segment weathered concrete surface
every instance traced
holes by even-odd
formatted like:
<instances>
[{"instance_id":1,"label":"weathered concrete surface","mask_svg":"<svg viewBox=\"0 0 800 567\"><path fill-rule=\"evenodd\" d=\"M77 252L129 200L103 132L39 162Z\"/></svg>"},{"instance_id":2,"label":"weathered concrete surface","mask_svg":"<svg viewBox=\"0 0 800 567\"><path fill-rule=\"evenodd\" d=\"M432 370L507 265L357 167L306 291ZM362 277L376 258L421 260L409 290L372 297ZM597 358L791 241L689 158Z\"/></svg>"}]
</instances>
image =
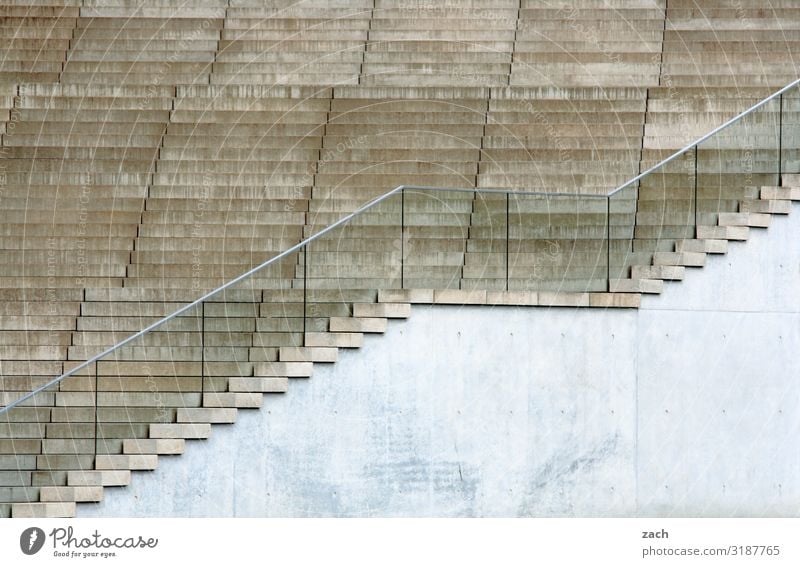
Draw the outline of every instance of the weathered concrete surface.
<instances>
[{"instance_id":1,"label":"weathered concrete surface","mask_svg":"<svg viewBox=\"0 0 800 567\"><path fill-rule=\"evenodd\" d=\"M385 337L368 337L362 350L343 353L335 366L318 366L311 381L294 380L286 397L269 398L261 411L241 411L236 426L215 427L210 441L188 443L185 456L161 459L156 473L135 474L130 487L108 490L105 503L78 507L78 515L131 516L434 516L796 515L800 507L800 289L800 206L789 218L775 217L769 231L754 231L750 242L732 245L728 256L710 258L704 270L690 270L684 283L668 284L664 295L645 299L640 310L614 310L416 306L408 322L392 322Z\"/></svg>"},{"instance_id":2,"label":"weathered concrete surface","mask_svg":"<svg viewBox=\"0 0 800 567\"><path fill-rule=\"evenodd\" d=\"M667 286L664 295L643 300L637 337L638 383L638 510L641 515L708 516L796 516L800 510L800 305L800 207L795 205L790 217L774 216L769 230L752 230L749 242L731 243L727 256L709 257L706 268L688 271L686 283Z\"/></svg>"}]
</instances>

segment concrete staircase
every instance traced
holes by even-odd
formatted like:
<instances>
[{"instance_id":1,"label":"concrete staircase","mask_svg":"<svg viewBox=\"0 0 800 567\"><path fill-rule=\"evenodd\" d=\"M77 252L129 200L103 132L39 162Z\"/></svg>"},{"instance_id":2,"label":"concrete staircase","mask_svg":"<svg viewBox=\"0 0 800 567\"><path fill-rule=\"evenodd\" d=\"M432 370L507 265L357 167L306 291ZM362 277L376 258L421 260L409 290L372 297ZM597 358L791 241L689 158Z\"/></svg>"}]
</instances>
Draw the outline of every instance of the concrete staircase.
<instances>
[{"instance_id":1,"label":"concrete staircase","mask_svg":"<svg viewBox=\"0 0 800 567\"><path fill-rule=\"evenodd\" d=\"M713 0L700 4L691 0L670 0L667 11L663 53L662 76L669 76L672 84L688 87L732 87L736 89L772 85L775 81L788 83L796 78L797 62L795 57L797 42L800 38L797 34L797 23L800 19L800 9L795 3L784 0L770 3L768 9L760 2L749 0L733 3L720 0Z\"/></svg>"},{"instance_id":2,"label":"concrete staircase","mask_svg":"<svg viewBox=\"0 0 800 567\"><path fill-rule=\"evenodd\" d=\"M639 89L658 84L665 22L665 0L639 1L635 0L574 2L558 1L545 3L528 0L521 2L510 84L514 86L633 87Z\"/></svg>"},{"instance_id":3,"label":"concrete staircase","mask_svg":"<svg viewBox=\"0 0 800 567\"><path fill-rule=\"evenodd\" d=\"M83 3L60 79L61 84L126 85L207 84L219 45L227 3L223 0L191 0L187 2L165 1L151 7L146 3L89 0Z\"/></svg>"},{"instance_id":4,"label":"concrete staircase","mask_svg":"<svg viewBox=\"0 0 800 567\"><path fill-rule=\"evenodd\" d=\"M735 11L720 0L698 10L690 3L630 0L566 2L455 2L442 7L389 0L274 2L270 10L251 0L166 0L152 7L114 0L50 1L32 7L23 2L0 8L5 44L0 64L0 405L7 404L326 226L399 184L466 189L452 192L409 191L365 213L342 229L264 271L0 416L0 516L72 516L77 503L99 501L105 487L126 485L133 471L153 470L160 456L179 455L187 441L208 438L214 424L226 424L313 372L313 365L335 363L339 348L359 348L366 333L382 333L390 320L409 317L412 303L637 308L642 293L656 293L751 231L767 227L772 214L788 214L800 194L798 172L798 95L793 93L648 177L607 204L604 194L797 77L790 59L798 15L789 3L767 13L751 1ZM494 187L563 194L546 196L476 192ZM774 41L779 21L785 41ZM755 145L741 148L745 134ZM784 136L774 137L780 119Z\"/></svg>"},{"instance_id":5,"label":"concrete staircase","mask_svg":"<svg viewBox=\"0 0 800 567\"><path fill-rule=\"evenodd\" d=\"M17 84L31 82L57 82L80 15L80 2L75 0L53 1L40 5L25 3L8 3L0 8L0 35L3 45L3 56L0 60L0 84Z\"/></svg>"},{"instance_id":6,"label":"concrete staircase","mask_svg":"<svg viewBox=\"0 0 800 567\"><path fill-rule=\"evenodd\" d=\"M768 213L739 212L720 216L716 225L698 226L698 238L678 240L673 251L655 252L653 265L633 267L633 279L616 283L619 293L508 291L432 290L423 289L352 292L345 304L339 291L315 296L317 330L302 331L302 317L290 317L292 310L302 305L302 294L285 291L274 294L244 289L226 293L225 298L205 304L203 318L192 312L143 337L143 341L122 348L109 360L102 360L38 397L36 403L10 411L2 425L0 444L4 464L3 513L15 517L74 516L76 503L100 501L104 487L128 485L133 471L153 470L160 457L182 454L186 441L208 438L214 424L233 424L239 410L258 409L264 396L287 392L292 380L312 377L314 364L335 363L339 348L360 348L365 333L384 333L389 320L410 317L412 304L469 304L556 307L634 308L639 306L639 292L658 293L666 282L684 279L686 269L702 267L707 253L725 253L728 240L746 240L751 229L767 228L771 214L788 214L792 201L800 201L800 176L784 175L784 186L761 188L760 197L742 208L773 209ZM80 302L58 301L64 310L80 308L80 316L63 318L73 339L68 359L83 359L102 345L119 339L192 298L192 294L177 290L122 289L95 289ZM37 363L35 349L16 365L4 363L3 388L6 401L15 398L61 370L48 363ZM20 341L47 343L50 331L34 332L3 331L0 335L7 353ZM13 304L23 309L38 303L19 300L3 302L6 315ZM13 322L13 316L4 316L0 322ZM27 321L38 320L28 312ZM283 317L271 317L281 310Z\"/></svg>"}]
</instances>

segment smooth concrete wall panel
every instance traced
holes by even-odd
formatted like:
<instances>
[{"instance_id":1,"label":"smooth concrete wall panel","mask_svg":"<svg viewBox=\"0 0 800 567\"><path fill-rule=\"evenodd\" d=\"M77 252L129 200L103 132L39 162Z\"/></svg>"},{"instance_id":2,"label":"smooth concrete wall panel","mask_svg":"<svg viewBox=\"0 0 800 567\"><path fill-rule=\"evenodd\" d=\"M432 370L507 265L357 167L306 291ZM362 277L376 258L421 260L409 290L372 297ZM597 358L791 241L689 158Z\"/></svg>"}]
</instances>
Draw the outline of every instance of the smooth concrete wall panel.
<instances>
[{"instance_id":1,"label":"smooth concrete wall panel","mask_svg":"<svg viewBox=\"0 0 800 567\"><path fill-rule=\"evenodd\" d=\"M336 365L316 367L313 379L294 381L287 397L270 399L260 412L241 412L237 426L215 429L207 445L189 444L185 456L164 460L153 475L137 475L127 492L109 493L106 503L82 509L85 514L157 515L326 516L330 515L407 516L627 515L633 512L635 499L633 459L635 406L631 345L635 344L635 314L567 309L539 310L541 320L531 319L533 311L511 308L418 307L413 314L415 324L392 323L384 338L368 337L362 350L342 353ZM577 340L585 358L571 353ZM575 334L582 327L592 328L591 336ZM593 366L597 356L607 361L600 369Z\"/></svg>"},{"instance_id":2,"label":"smooth concrete wall panel","mask_svg":"<svg viewBox=\"0 0 800 567\"><path fill-rule=\"evenodd\" d=\"M644 310L668 310L800 313L800 217L800 207L795 203L791 216L772 215L770 227L766 229L751 228L749 240L741 242L729 241L729 253L725 255L708 255L705 268L687 268L685 285L668 285L660 296L646 297L641 305Z\"/></svg>"},{"instance_id":3,"label":"smooth concrete wall panel","mask_svg":"<svg viewBox=\"0 0 800 567\"><path fill-rule=\"evenodd\" d=\"M726 256L709 256L705 269L688 271L685 283L667 286L661 297L644 297L639 315L638 356L638 447L639 511L640 515L705 516L797 516L800 512L800 366L800 242L800 208L795 204L792 216L773 216L769 230L751 230L748 242L732 243Z\"/></svg>"},{"instance_id":4,"label":"smooth concrete wall panel","mask_svg":"<svg viewBox=\"0 0 800 567\"><path fill-rule=\"evenodd\" d=\"M641 311L641 328L648 330L639 337L639 422L638 447L639 511L642 515L675 516L796 515L800 510L800 453L798 449L800 394L800 365L796 356L800 345L800 315L792 313Z\"/></svg>"},{"instance_id":5,"label":"smooth concrete wall panel","mask_svg":"<svg viewBox=\"0 0 800 567\"><path fill-rule=\"evenodd\" d=\"M77 514L87 516L664 516L796 516L800 510L800 360L800 206L788 217L775 217L768 231L752 230L750 242L733 245L727 256L711 257L705 269L689 271L685 282L668 284L663 295L644 298L641 310L566 309L415 306L408 322L391 322L384 337L367 337L363 350L342 352L336 365L317 365L312 379L295 379L285 397L269 397L261 411L240 411L237 425L216 427L209 441L188 443L185 456L162 459L155 473L135 474L130 488L109 491L103 504L80 506Z\"/></svg>"}]
</instances>

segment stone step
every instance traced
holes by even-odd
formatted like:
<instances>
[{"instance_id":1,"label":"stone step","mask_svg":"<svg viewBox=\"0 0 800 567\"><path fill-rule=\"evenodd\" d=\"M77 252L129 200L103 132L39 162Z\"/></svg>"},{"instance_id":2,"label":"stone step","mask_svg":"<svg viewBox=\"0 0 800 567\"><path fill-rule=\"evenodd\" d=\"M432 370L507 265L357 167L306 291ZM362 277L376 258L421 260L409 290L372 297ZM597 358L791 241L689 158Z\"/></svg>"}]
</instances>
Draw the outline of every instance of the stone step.
<instances>
[{"instance_id":1,"label":"stone step","mask_svg":"<svg viewBox=\"0 0 800 567\"><path fill-rule=\"evenodd\" d=\"M288 389L288 377L231 377L228 381L228 388L230 393L285 393ZM209 394L205 397L213 400L215 394Z\"/></svg>"},{"instance_id":2,"label":"stone step","mask_svg":"<svg viewBox=\"0 0 800 567\"><path fill-rule=\"evenodd\" d=\"M347 332L370 333L384 333L387 328L387 319L383 318L357 317L331 317L329 327L331 332Z\"/></svg>"},{"instance_id":3,"label":"stone step","mask_svg":"<svg viewBox=\"0 0 800 567\"><path fill-rule=\"evenodd\" d=\"M528 306L534 306L538 305L538 293L534 291L487 291L487 305L505 305Z\"/></svg>"},{"instance_id":4,"label":"stone step","mask_svg":"<svg viewBox=\"0 0 800 567\"><path fill-rule=\"evenodd\" d=\"M757 213L780 214L790 214L793 205L787 200L761 200L745 200L740 202L740 212L745 213Z\"/></svg>"},{"instance_id":5,"label":"stone step","mask_svg":"<svg viewBox=\"0 0 800 567\"><path fill-rule=\"evenodd\" d=\"M305 335L305 345L309 347L327 347L350 348L360 348L363 344L363 333L345 333L339 332L335 333L321 332L307 332Z\"/></svg>"},{"instance_id":6,"label":"stone step","mask_svg":"<svg viewBox=\"0 0 800 567\"><path fill-rule=\"evenodd\" d=\"M338 348L316 347L280 347L279 350L278 360L285 362L320 362L329 363L336 362L338 357Z\"/></svg>"},{"instance_id":7,"label":"stone step","mask_svg":"<svg viewBox=\"0 0 800 567\"><path fill-rule=\"evenodd\" d=\"M378 301L382 303L432 304L434 300L434 289L404 289L402 290L379 290Z\"/></svg>"},{"instance_id":8,"label":"stone step","mask_svg":"<svg viewBox=\"0 0 800 567\"><path fill-rule=\"evenodd\" d=\"M67 503L86 502L99 502L103 500L104 490L102 486L54 486L50 487L42 487L40 490L40 502L63 502Z\"/></svg>"},{"instance_id":9,"label":"stone step","mask_svg":"<svg viewBox=\"0 0 800 567\"><path fill-rule=\"evenodd\" d=\"M313 363L309 362L262 362L254 364L254 375L257 377L310 377L313 373Z\"/></svg>"},{"instance_id":10,"label":"stone step","mask_svg":"<svg viewBox=\"0 0 800 567\"><path fill-rule=\"evenodd\" d=\"M723 254L727 253L728 247L728 240L702 239L681 239L676 242L675 247L675 252L695 252L713 254Z\"/></svg>"},{"instance_id":11,"label":"stone step","mask_svg":"<svg viewBox=\"0 0 800 567\"><path fill-rule=\"evenodd\" d=\"M151 424L149 428L149 437L152 439L205 439L209 437L211 433L211 425L207 423L201 424L195 422L190 424Z\"/></svg>"},{"instance_id":12,"label":"stone step","mask_svg":"<svg viewBox=\"0 0 800 567\"><path fill-rule=\"evenodd\" d=\"M655 252L653 258L653 264L663 266L682 266L701 267L705 265L706 254L701 252Z\"/></svg>"},{"instance_id":13,"label":"stone step","mask_svg":"<svg viewBox=\"0 0 800 567\"><path fill-rule=\"evenodd\" d=\"M631 271L632 279L636 279L640 280L647 279L656 280L654 279L667 280L682 280L685 275L685 270L684 266L678 265L653 265L651 266L633 266Z\"/></svg>"},{"instance_id":14,"label":"stone step","mask_svg":"<svg viewBox=\"0 0 800 567\"><path fill-rule=\"evenodd\" d=\"M256 409L261 407L263 397L260 392L253 392L253 390L248 390L241 392L207 392L203 398L203 406L210 408L229 408Z\"/></svg>"},{"instance_id":15,"label":"stone step","mask_svg":"<svg viewBox=\"0 0 800 567\"><path fill-rule=\"evenodd\" d=\"M16 503L11 505L11 514L13 518L70 518L75 516L76 512L76 503L74 502L49 502L27 503Z\"/></svg>"},{"instance_id":16,"label":"stone step","mask_svg":"<svg viewBox=\"0 0 800 567\"><path fill-rule=\"evenodd\" d=\"M410 303L397 303L381 302L379 303L357 303L353 305L353 316L363 318L408 318L411 312Z\"/></svg>"},{"instance_id":17,"label":"stone step","mask_svg":"<svg viewBox=\"0 0 800 567\"><path fill-rule=\"evenodd\" d=\"M121 455L96 455L95 469L100 470L120 470L124 471L143 470L155 470L158 465L158 455L154 454L125 454Z\"/></svg>"},{"instance_id":18,"label":"stone step","mask_svg":"<svg viewBox=\"0 0 800 567\"><path fill-rule=\"evenodd\" d=\"M800 174L784 174L782 177L782 183L784 187L800 188Z\"/></svg>"},{"instance_id":19,"label":"stone step","mask_svg":"<svg viewBox=\"0 0 800 567\"><path fill-rule=\"evenodd\" d=\"M123 442L123 453L129 455L178 455L183 453L185 449L185 439L125 439Z\"/></svg>"},{"instance_id":20,"label":"stone step","mask_svg":"<svg viewBox=\"0 0 800 567\"><path fill-rule=\"evenodd\" d=\"M760 194L761 199L774 200L783 200L800 201L800 182L797 186L787 186L777 187L767 186L761 187ZM787 175L783 175L785 184L786 180Z\"/></svg>"},{"instance_id":21,"label":"stone step","mask_svg":"<svg viewBox=\"0 0 800 567\"><path fill-rule=\"evenodd\" d=\"M698 239L706 239L744 241L749 238L749 227L735 226L708 226L700 225L696 227L696 235Z\"/></svg>"},{"instance_id":22,"label":"stone step","mask_svg":"<svg viewBox=\"0 0 800 567\"><path fill-rule=\"evenodd\" d=\"M177 413L177 423L205 423L230 424L235 423L237 416L237 409L233 408L178 408Z\"/></svg>"},{"instance_id":23,"label":"stone step","mask_svg":"<svg viewBox=\"0 0 800 567\"><path fill-rule=\"evenodd\" d=\"M439 304L464 305L473 304L478 305L486 303L487 297L487 292L483 290L434 290L434 303Z\"/></svg>"},{"instance_id":24,"label":"stone step","mask_svg":"<svg viewBox=\"0 0 800 567\"><path fill-rule=\"evenodd\" d=\"M45 470L49 471L79 469L83 470L90 469L93 463L93 456L90 454L63 454L61 455L41 455L37 457L36 466L37 470ZM77 424L73 424L75 427L76 433L69 432L73 435L80 435L80 428ZM29 466L28 468L34 468Z\"/></svg>"},{"instance_id":25,"label":"stone step","mask_svg":"<svg viewBox=\"0 0 800 567\"><path fill-rule=\"evenodd\" d=\"M768 228L772 217L768 214L756 213L741 213L719 213L718 222L719 226L749 227Z\"/></svg>"},{"instance_id":26,"label":"stone step","mask_svg":"<svg viewBox=\"0 0 800 567\"><path fill-rule=\"evenodd\" d=\"M663 292L663 280L657 279L612 279L610 283L610 288L611 292L624 293L639 293L658 294Z\"/></svg>"},{"instance_id":27,"label":"stone step","mask_svg":"<svg viewBox=\"0 0 800 567\"><path fill-rule=\"evenodd\" d=\"M591 304L591 297L589 293L577 292L562 292L542 291L538 293L538 303L540 306L561 307L589 307Z\"/></svg>"},{"instance_id":28,"label":"stone step","mask_svg":"<svg viewBox=\"0 0 800 567\"><path fill-rule=\"evenodd\" d=\"M70 486L126 486L130 484L131 478L131 474L130 470L105 470L101 471L67 471L67 485Z\"/></svg>"}]
</instances>

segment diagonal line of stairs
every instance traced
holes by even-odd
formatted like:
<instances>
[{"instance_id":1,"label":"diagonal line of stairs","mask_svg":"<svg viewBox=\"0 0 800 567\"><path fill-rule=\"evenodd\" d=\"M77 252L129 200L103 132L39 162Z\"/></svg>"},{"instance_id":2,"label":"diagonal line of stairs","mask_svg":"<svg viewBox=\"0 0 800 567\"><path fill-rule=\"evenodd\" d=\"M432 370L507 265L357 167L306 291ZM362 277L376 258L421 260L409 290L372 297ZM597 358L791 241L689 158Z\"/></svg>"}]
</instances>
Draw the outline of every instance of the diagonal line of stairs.
<instances>
[{"instance_id":1,"label":"diagonal line of stairs","mask_svg":"<svg viewBox=\"0 0 800 567\"><path fill-rule=\"evenodd\" d=\"M97 455L94 470L68 470L66 486L41 486L38 502L11 504L11 512L14 517L70 517L75 515L77 503L102 501L104 487L124 486L130 483L132 472L155 470L160 456L175 456L184 452L186 441L208 439L214 425L235 423L239 410L253 410L261 407L264 396L285 393L293 380L311 378L315 364L329 364L337 362L339 349L355 349L362 346L365 334L380 334L386 331L389 320L400 320L410 317L412 304L423 304L618 307L639 307L639 293L613 293L607 294L481 291L412 289L408 290L380 290L374 303L353 302L351 317L330 316L328 332L306 332L304 347L283 346L278 348L278 360L256 363L254 376L229 377L227 391L206 393L202 407L178 408L174 423L150 423L148 439L123 439L121 455ZM652 266L634 266L630 285L650 293L661 291L665 281L683 280L686 268L699 268L705 264L706 254L726 254L728 241L746 241L751 229L767 228L772 214L789 214L792 201L800 201L800 176L784 175L784 187L762 187L759 199L742 202L739 213L720 214L717 226L698 226L696 239L678 241L674 252L656 252Z\"/></svg>"}]
</instances>

